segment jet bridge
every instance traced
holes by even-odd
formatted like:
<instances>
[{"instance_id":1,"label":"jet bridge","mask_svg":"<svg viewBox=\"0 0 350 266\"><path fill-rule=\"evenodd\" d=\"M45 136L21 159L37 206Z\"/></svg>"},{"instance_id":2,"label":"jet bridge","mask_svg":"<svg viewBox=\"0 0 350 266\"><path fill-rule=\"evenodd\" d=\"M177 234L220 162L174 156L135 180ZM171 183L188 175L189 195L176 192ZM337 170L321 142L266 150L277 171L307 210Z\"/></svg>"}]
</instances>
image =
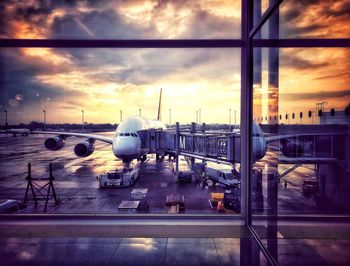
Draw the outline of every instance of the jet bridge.
<instances>
[{"instance_id":1,"label":"jet bridge","mask_svg":"<svg viewBox=\"0 0 350 266\"><path fill-rule=\"evenodd\" d=\"M143 130L138 132L141 139L142 148L147 150L151 153L155 153L163 156L168 154L174 156L177 160L179 155L192 158L192 160L197 159L232 165L240 161L240 132L214 131L205 131L205 124L203 124L201 132L196 130L196 124L192 122L191 129L181 130L178 122L175 129L165 130ZM337 129L329 132L306 134L302 137L295 134L290 134L285 140L287 144L283 142L277 147L280 151L279 162L288 164L293 163L299 164L318 163L336 163L346 160L346 144L345 146L347 131L341 132ZM279 140L278 135L275 140Z\"/></svg>"},{"instance_id":2,"label":"jet bridge","mask_svg":"<svg viewBox=\"0 0 350 266\"><path fill-rule=\"evenodd\" d=\"M314 125L304 125L301 132L305 132L303 135L298 132L283 132L282 136L275 134L269 137L269 141L270 149L277 152L278 164L288 164L293 165L278 177L282 178L301 165L308 164L314 164L317 171L319 194L321 198L330 199L341 206L348 208L348 200L344 200L348 194L348 190L344 189L342 196L338 198L334 198L334 191L341 186L349 187L349 183L348 174L342 173L349 173L350 165L349 133L348 128L340 128L335 125L331 128L326 128L321 132L309 132L314 130ZM234 132L218 131L205 131L203 125L201 131L196 131L196 125L192 124L191 129L182 130L177 122L175 129L161 130L146 130L137 132L141 139L142 148L147 150L151 153L155 153L159 156L169 155L175 157L176 167L176 172L179 173L179 156L181 155L185 157L187 161L191 161L191 169L195 164L195 159L225 164L233 165L240 162L240 135L239 131Z\"/></svg>"},{"instance_id":3,"label":"jet bridge","mask_svg":"<svg viewBox=\"0 0 350 266\"><path fill-rule=\"evenodd\" d=\"M138 132L141 139L142 147L144 149L148 149L152 153L157 153L161 155L169 154L174 156L181 155L193 158L221 163L230 164L237 162L240 156L240 149L239 134L231 132L217 131L216 132L210 131L203 131L197 132L194 130L188 131L181 131L178 129L165 131L159 130L144 130Z\"/></svg>"}]
</instances>

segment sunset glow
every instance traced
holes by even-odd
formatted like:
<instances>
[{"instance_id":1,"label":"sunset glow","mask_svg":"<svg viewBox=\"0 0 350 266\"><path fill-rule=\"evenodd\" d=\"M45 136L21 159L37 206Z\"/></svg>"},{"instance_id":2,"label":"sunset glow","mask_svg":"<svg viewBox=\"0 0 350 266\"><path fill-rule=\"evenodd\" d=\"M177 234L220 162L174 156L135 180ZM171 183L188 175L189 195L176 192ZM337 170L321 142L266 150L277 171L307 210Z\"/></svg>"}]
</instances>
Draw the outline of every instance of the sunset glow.
<instances>
[{"instance_id":1,"label":"sunset glow","mask_svg":"<svg viewBox=\"0 0 350 266\"><path fill-rule=\"evenodd\" d=\"M0 54L2 60L1 101L1 110L7 110L11 123L25 123L42 120L42 110L46 108L48 122L60 122L79 123L83 108L87 123L118 123L121 109L124 116L137 114L140 107L144 116L155 118L159 89L163 87L163 120L168 123L168 110L172 108L172 122L188 123L196 120L196 110L202 109L202 122L213 123L228 123L228 109L237 110L237 118L240 113L240 49L122 49L38 48L5 48ZM43 2L34 1L10 1L0 4L3 25L0 38L43 39L47 38L60 39L64 38L83 39L181 39L240 38L240 1L98 1L72 1L68 4L54 1ZM330 108L343 109L350 101L350 48L325 48L287 49L280 49L279 92L279 112L286 113L295 110L304 111L315 108L315 102L326 100ZM284 1L280 8L280 38L350 38L349 0L310 2L301 8L301 1ZM267 94L267 49L263 49L262 87L257 86L255 104L264 106L261 115L266 114ZM262 5L266 10L266 1Z\"/></svg>"}]
</instances>

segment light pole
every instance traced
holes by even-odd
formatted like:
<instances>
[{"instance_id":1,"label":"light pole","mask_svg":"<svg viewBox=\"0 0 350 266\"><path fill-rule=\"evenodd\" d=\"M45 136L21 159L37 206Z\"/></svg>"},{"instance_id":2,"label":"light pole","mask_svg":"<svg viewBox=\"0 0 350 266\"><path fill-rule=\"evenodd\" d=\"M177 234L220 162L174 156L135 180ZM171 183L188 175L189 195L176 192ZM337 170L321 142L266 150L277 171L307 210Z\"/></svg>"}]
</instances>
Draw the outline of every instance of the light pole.
<instances>
[{"instance_id":1,"label":"light pole","mask_svg":"<svg viewBox=\"0 0 350 266\"><path fill-rule=\"evenodd\" d=\"M139 116L141 116L141 108L139 108Z\"/></svg>"},{"instance_id":2,"label":"light pole","mask_svg":"<svg viewBox=\"0 0 350 266\"><path fill-rule=\"evenodd\" d=\"M231 130L231 107L229 110L229 130L231 133L232 128Z\"/></svg>"},{"instance_id":3,"label":"light pole","mask_svg":"<svg viewBox=\"0 0 350 266\"><path fill-rule=\"evenodd\" d=\"M171 125L171 107L169 110L169 125Z\"/></svg>"},{"instance_id":4,"label":"light pole","mask_svg":"<svg viewBox=\"0 0 350 266\"><path fill-rule=\"evenodd\" d=\"M120 110L120 124L122 121L122 110Z\"/></svg>"},{"instance_id":5,"label":"light pole","mask_svg":"<svg viewBox=\"0 0 350 266\"><path fill-rule=\"evenodd\" d=\"M196 110L196 124L198 124L198 110Z\"/></svg>"},{"instance_id":6,"label":"light pole","mask_svg":"<svg viewBox=\"0 0 350 266\"><path fill-rule=\"evenodd\" d=\"M321 111L320 122L320 124L326 124L326 116L324 114L325 110L325 106L329 104L328 103L327 101L321 101L323 102L316 103L316 112L317 112Z\"/></svg>"},{"instance_id":7,"label":"light pole","mask_svg":"<svg viewBox=\"0 0 350 266\"><path fill-rule=\"evenodd\" d=\"M44 120L44 130L46 130L46 111L44 108L43 112Z\"/></svg>"},{"instance_id":8,"label":"light pole","mask_svg":"<svg viewBox=\"0 0 350 266\"><path fill-rule=\"evenodd\" d=\"M201 124L201 107L199 110L199 124Z\"/></svg>"},{"instance_id":9,"label":"light pole","mask_svg":"<svg viewBox=\"0 0 350 266\"><path fill-rule=\"evenodd\" d=\"M234 110L234 121L235 129L237 124L236 117L237 110Z\"/></svg>"},{"instance_id":10,"label":"light pole","mask_svg":"<svg viewBox=\"0 0 350 266\"><path fill-rule=\"evenodd\" d=\"M84 133L84 110L81 111L82 115L82 130Z\"/></svg>"},{"instance_id":11,"label":"light pole","mask_svg":"<svg viewBox=\"0 0 350 266\"><path fill-rule=\"evenodd\" d=\"M7 128L8 124L8 119L7 115L8 111L6 109L4 110L5 114L5 130Z\"/></svg>"},{"instance_id":12,"label":"light pole","mask_svg":"<svg viewBox=\"0 0 350 266\"><path fill-rule=\"evenodd\" d=\"M308 113L308 117L311 118L311 124L313 124L313 115L314 111L309 110Z\"/></svg>"}]
</instances>

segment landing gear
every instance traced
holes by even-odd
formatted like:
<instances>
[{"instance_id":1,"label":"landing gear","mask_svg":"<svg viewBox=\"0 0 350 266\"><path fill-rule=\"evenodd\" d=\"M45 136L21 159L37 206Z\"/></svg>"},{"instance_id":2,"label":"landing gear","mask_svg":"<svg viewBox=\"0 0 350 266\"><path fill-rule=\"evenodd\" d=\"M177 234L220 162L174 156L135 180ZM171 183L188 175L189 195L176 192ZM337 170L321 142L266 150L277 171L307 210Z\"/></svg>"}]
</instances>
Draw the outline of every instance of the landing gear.
<instances>
[{"instance_id":1,"label":"landing gear","mask_svg":"<svg viewBox=\"0 0 350 266\"><path fill-rule=\"evenodd\" d=\"M129 161L123 160L124 165L124 169L127 170L131 169L130 168L131 161Z\"/></svg>"}]
</instances>

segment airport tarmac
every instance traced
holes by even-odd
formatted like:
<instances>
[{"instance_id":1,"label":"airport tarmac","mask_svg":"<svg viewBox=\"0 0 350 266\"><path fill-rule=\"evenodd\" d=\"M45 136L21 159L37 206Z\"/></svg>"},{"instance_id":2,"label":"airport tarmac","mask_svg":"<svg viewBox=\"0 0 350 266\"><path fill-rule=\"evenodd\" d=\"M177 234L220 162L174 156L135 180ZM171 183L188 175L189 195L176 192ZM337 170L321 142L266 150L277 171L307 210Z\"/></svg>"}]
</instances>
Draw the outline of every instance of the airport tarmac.
<instances>
[{"instance_id":1,"label":"airport tarmac","mask_svg":"<svg viewBox=\"0 0 350 266\"><path fill-rule=\"evenodd\" d=\"M124 188L99 188L96 178L101 173L123 167L122 162L113 155L110 145L96 141L95 151L91 156L83 158L77 158L73 151L74 147L80 140L72 137L68 139L64 148L57 151L47 151L43 145L45 136L13 137L8 136L0 138L1 147L0 160L1 175L0 180L0 199L10 198L22 201L25 195L27 170L27 163L32 162L32 177L43 177L48 176L48 164L52 162L55 176L54 186L62 204L52 210L53 201L50 202L49 212L56 213L117 213L118 206L124 200L130 200L130 194L133 188L148 188L147 199L150 213L166 213L165 200L167 195L174 194L185 194L186 212L193 213L217 213L211 209L208 202L210 193L208 189L199 188L199 184L178 184L172 171L173 167L170 162L155 163L155 156L150 155L146 163L140 165L140 172L139 177L134 187ZM40 203L36 209L33 201L29 201L26 208L21 212L30 213L42 213L44 204ZM186 161L181 161L181 168L186 167Z\"/></svg>"},{"instance_id":2,"label":"airport tarmac","mask_svg":"<svg viewBox=\"0 0 350 266\"><path fill-rule=\"evenodd\" d=\"M35 135L24 137L20 136L14 137L9 135L0 137L0 199L16 199L23 202L26 187L27 163L32 163L32 177L48 177L49 162L53 164L53 173L55 177L54 185L61 202L59 206L55 208L52 200L49 204L48 213L102 213L109 214L118 213L118 206L124 200L130 200L130 195L132 188L148 188L147 199L149 206L149 213L168 213L165 204L166 196L172 194L185 195L185 213L196 214L213 214L217 213L216 209L211 209L208 201L211 192L224 192L224 188L218 187L202 188L196 183L178 184L173 173L173 164L165 160L157 164L154 155L149 155L147 161L140 165L140 171L139 178L134 187L124 188L100 188L95 177L104 172L118 168L122 168L122 162L113 155L110 145L97 141L94 153L88 157L78 159L73 151L74 147L81 139L73 137L67 139L65 147L57 151L49 151L44 148L44 142L47 136ZM303 196L301 186L304 178L308 176L314 176L314 172L311 166L299 168L287 176L288 182L287 190L282 182L278 186L278 214L305 214L321 213L313 198ZM38 207L34 207L34 201L30 200L27 203L27 207L19 212L26 213L43 213L44 207L44 202L39 203ZM256 165L263 169L265 163L276 155L273 151L269 151L267 155ZM266 210L266 196L267 178L263 174L263 183L262 196ZM189 169L183 157L180 161L180 170ZM220 165L216 167L229 167ZM113 133L102 133L108 135Z\"/></svg>"}]
</instances>

